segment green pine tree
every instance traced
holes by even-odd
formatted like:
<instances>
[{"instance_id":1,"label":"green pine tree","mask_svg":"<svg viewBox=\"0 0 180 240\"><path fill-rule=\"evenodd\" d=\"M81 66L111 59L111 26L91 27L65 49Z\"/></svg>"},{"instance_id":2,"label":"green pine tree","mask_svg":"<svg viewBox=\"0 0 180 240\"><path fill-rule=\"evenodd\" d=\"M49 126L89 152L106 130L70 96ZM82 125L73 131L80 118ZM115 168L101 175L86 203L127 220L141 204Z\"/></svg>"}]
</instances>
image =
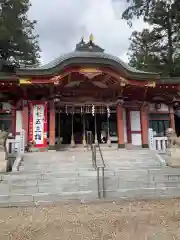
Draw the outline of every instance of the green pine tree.
<instances>
[{"instance_id":1,"label":"green pine tree","mask_svg":"<svg viewBox=\"0 0 180 240\"><path fill-rule=\"evenodd\" d=\"M160 41L156 35L156 33L147 29L145 29L141 32L134 31L130 39L131 43L129 49L128 56L129 54L129 63L131 66L136 68L140 70L154 72L158 72L162 71L163 65L162 61L162 57L159 53L161 52L159 51L160 45Z\"/></svg>"},{"instance_id":2,"label":"green pine tree","mask_svg":"<svg viewBox=\"0 0 180 240\"><path fill-rule=\"evenodd\" d=\"M143 0L145 1L137 0L126 0L129 2L129 6L123 13L122 17L127 20L131 26L133 18L138 18L142 17L144 21L150 24L153 32L156 36L155 41L160 40L159 52L160 60L164 62L159 62L164 65L163 72L169 75L173 75L178 73L180 68L178 62L179 64L180 53L179 49L180 41L180 0Z\"/></svg>"},{"instance_id":3,"label":"green pine tree","mask_svg":"<svg viewBox=\"0 0 180 240\"><path fill-rule=\"evenodd\" d=\"M0 3L0 57L3 61L7 61L11 63L27 65L33 65L38 63L39 59L39 51L40 51L38 43L38 36L34 34L34 27L37 21L30 21L27 16L30 6L31 6L29 0L1 0Z\"/></svg>"}]
</instances>

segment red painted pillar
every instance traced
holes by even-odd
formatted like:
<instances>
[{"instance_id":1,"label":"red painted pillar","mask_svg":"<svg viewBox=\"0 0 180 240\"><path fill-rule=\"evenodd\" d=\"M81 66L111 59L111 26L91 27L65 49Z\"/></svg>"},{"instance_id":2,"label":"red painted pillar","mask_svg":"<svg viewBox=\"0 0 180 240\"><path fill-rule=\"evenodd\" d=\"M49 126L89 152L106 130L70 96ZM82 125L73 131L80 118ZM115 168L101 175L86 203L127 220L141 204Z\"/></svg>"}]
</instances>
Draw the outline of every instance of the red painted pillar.
<instances>
[{"instance_id":1,"label":"red painted pillar","mask_svg":"<svg viewBox=\"0 0 180 240\"><path fill-rule=\"evenodd\" d=\"M127 135L127 143L131 143L130 144L132 143L131 128L131 124L130 113L130 109L126 109L126 121Z\"/></svg>"},{"instance_id":2,"label":"red painted pillar","mask_svg":"<svg viewBox=\"0 0 180 240\"><path fill-rule=\"evenodd\" d=\"M125 148L124 133L124 128L123 113L123 109L122 105L118 104L117 107L117 125L118 141L118 148Z\"/></svg>"},{"instance_id":3,"label":"red painted pillar","mask_svg":"<svg viewBox=\"0 0 180 240\"><path fill-rule=\"evenodd\" d=\"M15 139L16 135L16 105L13 105L11 108L11 129L12 137L14 137Z\"/></svg>"},{"instance_id":4,"label":"red painted pillar","mask_svg":"<svg viewBox=\"0 0 180 240\"><path fill-rule=\"evenodd\" d=\"M52 101L50 102L49 111L49 145L51 149L53 145L54 147L55 145L55 109L54 102Z\"/></svg>"},{"instance_id":5,"label":"red painted pillar","mask_svg":"<svg viewBox=\"0 0 180 240\"><path fill-rule=\"evenodd\" d=\"M28 141L29 125L29 110L27 102L24 104L23 103L22 116L22 122L23 128L25 131L25 143L27 146Z\"/></svg>"},{"instance_id":6,"label":"red painted pillar","mask_svg":"<svg viewBox=\"0 0 180 240\"><path fill-rule=\"evenodd\" d=\"M141 134L142 144L142 148L147 148L149 147L148 142L148 128L149 124L148 111L148 106L142 106L140 110L141 127Z\"/></svg>"},{"instance_id":7,"label":"red painted pillar","mask_svg":"<svg viewBox=\"0 0 180 240\"><path fill-rule=\"evenodd\" d=\"M175 125L174 112L173 106L171 106L169 107L170 121L170 128L174 129L175 131Z\"/></svg>"}]
</instances>

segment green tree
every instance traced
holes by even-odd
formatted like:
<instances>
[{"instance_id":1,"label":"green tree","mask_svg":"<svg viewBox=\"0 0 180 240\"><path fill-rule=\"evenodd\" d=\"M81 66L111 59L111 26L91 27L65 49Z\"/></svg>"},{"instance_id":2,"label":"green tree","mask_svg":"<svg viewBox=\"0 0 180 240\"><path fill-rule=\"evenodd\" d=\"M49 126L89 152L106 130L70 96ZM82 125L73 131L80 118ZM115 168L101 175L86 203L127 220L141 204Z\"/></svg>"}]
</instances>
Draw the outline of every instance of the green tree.
<instances>
[{"instance_id":1,"label":"green tree","mask_svg":"<svg viewBox=\"0 0 180 240\"><path fill-rule=\"evenodd\" d=\"M130 39L131 43L129 49L128 56L129 54L129 63L131 66L144 71L159 72L161 71L163 67L163 63L162 58L163 60L163 54L159 51L160 45L160 41L157 36L155 32L144 29L142 32L134 31Z\"/></svg>"},{"instance_id":2,"label":"green tree","mask_svg":"<svg viewBox=\"0 0 180 240\"><path fill-rule=\"evenodd\" d=\"M180 0L127 0L129 3L129 7L123 12L122 17L127 20L131 26L133 18L138 18L142 17L144 21L150 24L152 29L156 36L160 41L159 51L163 53L159 54L162 55L164 63L164 67L170 75L174 74L178 71L178 67L177 60L179 63L180 51L179 53L180 35Z\"/></svg>"},{"instance_id":3,"label":"green tree","mask_svg":"<svg viewBox=\"0 0 180 240\"><path fill-rule=\"evenodd\" d=\"M31 5L30 4L29 0L1 0L0 3L0 58L5 61L9 61L11 63L28 65L37 64L39 59L39 51L40 51L38 43L38 36L34 34L34 27L37 21L29 21L27 14Z\"/></svg>"}]
</instances>

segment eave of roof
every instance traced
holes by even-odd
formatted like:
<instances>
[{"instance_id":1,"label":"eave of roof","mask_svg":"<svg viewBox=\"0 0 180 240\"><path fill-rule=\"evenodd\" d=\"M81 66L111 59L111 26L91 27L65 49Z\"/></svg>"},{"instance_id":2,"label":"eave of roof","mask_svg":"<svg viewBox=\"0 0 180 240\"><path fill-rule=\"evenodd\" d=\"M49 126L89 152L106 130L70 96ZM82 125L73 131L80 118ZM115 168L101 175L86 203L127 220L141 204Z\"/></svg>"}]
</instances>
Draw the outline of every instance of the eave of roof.
<instances>
[{"instance_id":1,"label":"eave of roof","mask_svg":"<svg viewBox=\"0 0 180 240\"><path fill-rule=\"evenodd\" d=\"M19 78L17 75L10 73L8 73L0 72L0 80L6 80L4 81L9 80L13 80L11 81L16 80L20 79Z\"/></svg>"},{"instance_id":2,"label":"eave of roof","mask_svg":"<svg viewBox=\"0 0 180 240\"><path fill-rule=\"evenodd\" d=\"M17 69L17 75L22 76L35 76L42 75L40 76L50 75L54 75L62 71L63 69L71 64L100 64L113 67L118 71L124 72L127 77L130 77L141 80L151 79L152 81L160 78L158 73L150 72L146 72L134 69L127 64L125 63L117 57L114 56L106 53L100 52L89 52L79 51L75 51L61 56L53 61L45 65L37 67L25 68L23 68Z\"/></svg>"},{"instance_id":3,"label":"eave of roof","mask_svg":"<svg viewBox=\"0 0 180 240\"><path fill-rule=\"evenodd\" d=\"M157 82L160 84L180 84L180 77L162 77L164 76L160 77L160 80Z\"/></svg>"}]
</instances>

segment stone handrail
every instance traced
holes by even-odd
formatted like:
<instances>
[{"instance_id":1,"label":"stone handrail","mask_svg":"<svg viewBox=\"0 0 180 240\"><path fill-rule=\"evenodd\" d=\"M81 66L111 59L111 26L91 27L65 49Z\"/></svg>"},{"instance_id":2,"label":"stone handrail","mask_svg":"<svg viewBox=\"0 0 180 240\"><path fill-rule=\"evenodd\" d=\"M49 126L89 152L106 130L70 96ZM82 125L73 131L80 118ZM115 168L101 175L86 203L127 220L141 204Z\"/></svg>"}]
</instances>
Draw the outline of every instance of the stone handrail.
<instances>
[{"instance_id":1,"label":"stone handrail","mask_svg":"<svg viewBox=\"0 0 180 240\"><path fill-rule=\"evenodd\" d=\"M153 131L154 130L150 128L149 131L149 148L152 150L154 150L160 153L166 153L168 143L168 139L167 136L156 136Z\"/></svg>"}]
</instances>

